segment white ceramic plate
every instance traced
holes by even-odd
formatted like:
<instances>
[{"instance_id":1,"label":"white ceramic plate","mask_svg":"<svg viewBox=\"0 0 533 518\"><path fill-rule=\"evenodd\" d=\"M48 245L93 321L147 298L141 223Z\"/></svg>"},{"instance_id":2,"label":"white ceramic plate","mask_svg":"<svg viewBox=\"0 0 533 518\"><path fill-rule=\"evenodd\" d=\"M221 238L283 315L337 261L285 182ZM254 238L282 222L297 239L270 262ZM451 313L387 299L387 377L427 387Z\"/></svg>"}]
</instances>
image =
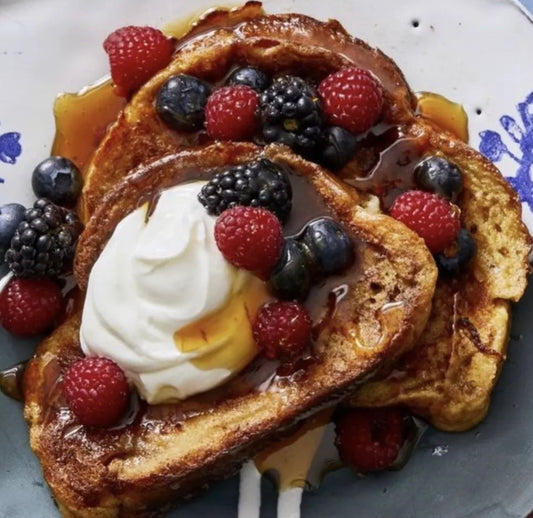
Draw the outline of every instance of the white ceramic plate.
<instances>
[{"instance_id":1,"label":"white ceramic plate","mask_svg":"<svg viewBox=\"0 0 533 518\"><path fill-rule=\"evenodd\" d=\"M436 91L463 104L468 114L471 144L496 161L506 176L512 177L523 199L525 220L533 228L532 170L533 166L533 23L524 10L510 0L395 1L391 0L273 0L264 2L267 12L301 12L321 19L336 18L353 34L379 47L397 61L414 90ZM428 431L405 470L356 480L346 469L330 475L318 492L303 496L302 518L357 516L364 518L397 516L401 518L524 518L533 508L533 397L533 383L529 365L533 365L533 352L526 346L533 337L533 325L527 313L533 304L533 290L529 290L515 312L509 361L495 393L493 407L487 420L474 431L455 435ZM13 201L31 204L33 197L28 180L35 164L48 155L54 131L52 105L57 92L76 91L107 73L107 66L101 43L107 34L122 24L163 25L169 21L214 6L211 0L197 0L194 5L176 0L91 0L0 0L0 204ZM0 396L0 518L58 517L29 446L20 404ZM238 482L234 479L218 484L204 496L169 516L191 518L201 513L226 518L236 518ZM14 340L0 329L0 369L29 356L34 343ZM263 517L274 517L276 496L269 484L263 484ZM533 11L533 0L524 2Z\"/></svg>"}]
</instances>

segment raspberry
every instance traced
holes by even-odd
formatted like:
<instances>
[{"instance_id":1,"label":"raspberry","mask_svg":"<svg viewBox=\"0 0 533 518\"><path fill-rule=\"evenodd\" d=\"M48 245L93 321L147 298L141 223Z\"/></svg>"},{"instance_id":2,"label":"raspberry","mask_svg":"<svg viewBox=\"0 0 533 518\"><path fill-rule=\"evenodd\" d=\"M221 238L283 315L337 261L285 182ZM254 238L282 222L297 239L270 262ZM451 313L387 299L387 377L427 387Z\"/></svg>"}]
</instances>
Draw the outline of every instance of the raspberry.
<instances>
[{"instance_id":1,"label":"raspberry","mask_svg":"<svg viewBox=\"0 0 533 518\"><path fill-rule=\"evenodd\" d=\"M168 65L171 59L174 48L172 41L165 36L160 30L151 27L127 26L118 29L111 33L105 40L103 44L104 50L108 55L112 79L117 87L117 94L124 96L137 89L158 71Z\"/></svg>"},{"instance_id":2,"label":"raspberry","mask_svg":"<svg viewBox=\"0 0 533 518\"><path fill-rule=\"evenodd\" d=\"M68 369L63 380L63 390L65 398L70 408L82 424L89 426L106 427L115 424L125 411L128 405L129 397L129 386L124 373L120 367L110 359L102 357L90 357L79 360Z\"/></svg>"},{"instance_id":3,"label":"raspberry","mask_svg":"<svg viewBox=\"0 0 533 518\"><path fill-rule=\"evenodd\" d=\"M322 98L324 111L329 122L342 127L354 133L358 133L366 131L376 123L381 113L383 104L383 94L381 85L376 78L366 70L354 67L342 69L325 77L317 88Z\"/></svg>"},{"instance_id":4,"label":"raspberry","mask_svg":"<svg viewBox=\"0 0 533 518\"><path fill-rule=\"evenodd\" d=\"M226 259L233 265L253 272L265 280L280 256L283 240L281 224L276 216L268 210L261 208L242 206L237 206L223 212L216 221L215 228L215 238L218 248Z\"/></svg>"},{"instance_id":5,"label":"raspberry","mask_svg":"<svg viewBox=\"0 0 533 518\"><path fill-rule=\"evenodd\" d=\"M375 409L353 409L343 413L335 419L336 423L336 445L342 460L362 473L382 470L390 467L394 463L407 436L407 432L404 419L405 415L402 410L395 408L377 408Z\"/></svg>"},{"instance_id":6,"label":"raspberry","mask_svg":"<svg viewBox=\"0 0 533 518\"><path fill-rule=\"evenodd\" d=\"M228 140L246 140L252 137L258 128L258 124L256 114L258 103L258 96L257 92L248 86L241 85L237 86L228 86L217 89L208 99L205 107L206 127L208 133L213 139Z\"/></svg>"},{"instance_id":7,"label":"raspberry","mask_svg":"<svg viewBox=\"0 0 533 518\"><path fill-rule=\"evenodd\" d=\"M63 299L59 285L55 281L46 278L40 279L33 279L15 278L9 282L0 295L0 322L7 331L20 336L28 336L41 333L49 329L60 315L63 309Z\"/></svg>"},{"instance_id":8,"label":"raspberry","mask_svg":"<svg viewBox=\"0 0 533 518\"><path fill-rule=\"evenodd\" d=\"M413 190L405 192L396 198L390 210L390 215L404 224L423 238L427 246L432 253L439 253L454 242L460 228L459 214L448 201L433 193Z\"/></svg>"},{"instance_id":9,"label":"raspberry","mask_svg":"<svg viewBox=\"0 0 533 518\"><path fill-rule=\"evenodd\" d=\"M278 358L294 358L300 354L311 339L311 319L306 309L300 303L289 301L266 303L260 310L253 325L253 336L258 346L263 349L266 357L271 359Z\"/></svg>"}]
</instances>

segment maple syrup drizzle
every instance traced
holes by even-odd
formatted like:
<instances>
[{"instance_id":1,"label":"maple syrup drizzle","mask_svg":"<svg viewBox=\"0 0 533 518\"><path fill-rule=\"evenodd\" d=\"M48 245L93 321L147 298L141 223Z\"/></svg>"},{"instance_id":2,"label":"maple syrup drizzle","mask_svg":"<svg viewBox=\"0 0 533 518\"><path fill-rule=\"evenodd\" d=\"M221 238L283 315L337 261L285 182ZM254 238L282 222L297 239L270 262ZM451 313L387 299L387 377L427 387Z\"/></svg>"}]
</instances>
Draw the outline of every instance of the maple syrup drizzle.
<instances>
[{"instance_id":1,"label":"maple syrup drizzle","mask_svg":"<svg viewBox=\"0 0 533 518\"><path fill-rule=\"evenodd\" d=\"M400 127L379 124L358 139L358 147L353 161L339 173L342 179L360 191L371 193L379 197L381 208L387 212L395 198L404 191L415 188L414 171L417 165L428 154L428 144L425 137L417 137L405 134ZM463 141L468 142L468 118L462 106L447 99L440 95L427 92L417 94L418 102L417 111L419 116L429 121L440 129L448 131Z\"/></svg>"},{"instance_id":2,"label":"maple syrup drizzle","mask_svg":"<svg viewBox=\"0 0 533 518\"><path fill-rule=\"evenodd\" d=\"M428 92L419 92L416 94L417 100L417 113L440 128L448 131L467 144L469 140L468 123L468 117L462 105L454 102L439 94Z\"/></svg>"},{"instance_id":3,"label":"maple syrup drizzle","mask_svg":"<svg viewBox=\"0 0 533 518\"><path fill-rule=\"evenodd\" d=\"M54 112L56 127L56 131L51 154L66 157L72 160L78 167L83 172L103 137L109 125L114 122L126 104L126 98L118 97L114 92L110 79L105 79L100 82L84 89L78 93L69 93L58 95L54 105Z\"/></svg>"},{"instance_id":4,"label":"maple syrup drizzle","mask_svg":"<svg viewBox=\"0 0 533 518\"><path fill-rule=\"evenodd\" d=\"M177 348L184 353L192 352L207 347L212 348L197 358L191 359L191 363L199 369L204 370L223 368L233 372L239 372L257 355L258 349L252 334L252 328L253 320L261 305L272 299L264 282L254 277L249 280L239 293L234 293L223 308L203 318L188 325L174 333L174 340Z\"/></svg>"},{"instance_id":5,"label":"maple syrup drizzle","mask_svg":"<svg viewBox=\"0 0 533 518\"><path fill-rule=\"evenodd\" d=\"M18 401L23 401L24 397L23 398L22 379L28 361L24 361L16 364L11 367L0 371L0 390L6 395Z\"/></svg>"},{"instance_id":6,"label":"maple syrup drizzle","mask_svg":"<svg viewBox=\"0 0 533 518\"><path fill-rule=\"evenodd\" d=\"M253 460L260 473L273 472L278 483L278 487L281 491L297 487L304 488L308 486L307 477L316 452L319 446L326 427L331 419L334 410L330 408L319 412L308 418L297 431L288 437L281 440L257 455Z\"/></svg>"},{"instance_id":7,"label":"maple syrup drizzle","mask_svg":"<svg viewBox=\"0 0 533 518\"><path fill-rule=\"evenodd\" d=\"M162 32L168 36L180 40L208 32L212 30L224 27L234 27L243 22L265 14L260 2L254 2L248 1L245 5L237 4L234 6L219 6L205 10L201 9L187 17L173 20L168 23L162 28Z\"/></svg>"},{"instance_id":8,"label":"maple syrup drizzle","mask_svg":"<svg viewBox=\"0 0 533 518\"><path fill-rule=\"evenodd\" d=\"M313 325L312 332L312 336L314 340L317 340L320 335L326 328L329 321L333 318L340 303L349 293L349 285L345 283L334 287L327 295L327 308L322 317L314 321L317 322Z\"/></svg>"},{"instance_id":9,"label":"maple syrup drizzle","mask_svg":"<svg viewBox=\"0 0 533 518\"><path fill-rule=\"evenodd\" d=\"M200 24L202 20L206 18L213 9L208 10L199 10L189 15L182 18L177 18L166 23L160 30L167 36L179 40L190 34L192 30Z\"/></svg>"},{"instance_id":10,"label":"maple syrup drizzle","mask_svg":"<svg viewBox=\"0 0 533 518\"><path fill-rule=\"evenodd\" d=\"M368 192L378 197L382 210L388 211L395 198L404 191L414 188L414 169L424 156L425 150L425 143L420 141L416 138L404 135L398 127L392 126L384 129L376 127L359 140L359 146L353 162L340 172L341 178L361 192Z\"/></svg>"},{"instance_id":11,"label":"maple syrup drizzle","mask_svg":"<svg viewBox=\"0 0 533 518\"><path fill-rule=\"evenodd\" d=\"M363 349L374 349L378 350L392 339L393 330L401 328L401 322L404 317L406 309L404 301L398 301L396 302L390 302L386 304L381 308L377 310L374 316L374 328L375 334L371 335L366 333L363 335L359 326L354 326L348 332L356 347Z\"/></svg>"}]
</instances>

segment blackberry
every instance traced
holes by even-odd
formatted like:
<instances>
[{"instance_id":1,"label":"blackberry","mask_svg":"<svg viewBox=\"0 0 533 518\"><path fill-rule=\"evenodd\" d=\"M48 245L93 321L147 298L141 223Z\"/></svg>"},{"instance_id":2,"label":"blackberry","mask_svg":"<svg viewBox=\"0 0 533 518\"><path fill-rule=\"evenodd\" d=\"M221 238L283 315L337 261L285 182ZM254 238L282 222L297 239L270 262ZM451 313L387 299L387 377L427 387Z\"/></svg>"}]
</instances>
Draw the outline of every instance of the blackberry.
<instances>
[{"instance_id":1,"label":"blackberry","mask_svg":"<svg viewBox=\"0 0 533 518\"><path fill-rule=\"evenodd\" d=\"M26 209L23 220L19 224L11 240L11 245L5 255L5 260L9 268L16 276L29 278L40 277L55 277L67 270L71 263L74 253L76 242L82 228L81 224L76 214L68 210L57 206L45 198L37 199L32 208Z\"/></svg>"},{"instance_id":2,"label":"blackberry","mask_svg":"<svg viewBox=\"0 0 533 518\"><path fill-rule=\"evenodd\" d=\"M283 143L296 150L303 153L309 153L322 144L324 117L320 98L316 90L302 79L295 76L283 76L275 79L271 85L259 97L259 108L263 135L266 141Z\"/></svg>"},{"instance_id":3,"label":"blackberry","mask_svg":"<svg viewBox=\"0 0 533 518\"><path fill-rule=\"evenodd\" d=\"M283 223L289 215L292 205L292 191L290 182L286 171L269 160L262 158L252 162L230 167L214 175L208 183L204 185L198 196L199 201L205 206L209 214L218 215L227 209L239 205L258 207L263 207L273 212Z\"/></svg>"}]
</instances>

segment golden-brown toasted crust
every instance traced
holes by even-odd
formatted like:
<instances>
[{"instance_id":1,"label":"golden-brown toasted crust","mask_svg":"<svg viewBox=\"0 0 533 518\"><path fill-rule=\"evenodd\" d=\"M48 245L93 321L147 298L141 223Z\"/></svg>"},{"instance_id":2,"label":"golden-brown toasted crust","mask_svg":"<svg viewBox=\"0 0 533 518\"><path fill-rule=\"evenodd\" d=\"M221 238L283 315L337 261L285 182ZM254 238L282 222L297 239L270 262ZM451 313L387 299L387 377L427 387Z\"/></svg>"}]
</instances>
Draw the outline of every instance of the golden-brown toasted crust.
<instances>
[{"instance_id":1,"label":"golden-brown toasted crust","mask_svg":"<svg viewBox=\"0 0 533 518\"><path fill-rule=\"evenodd\" d=\"M425 141L428 154L444 156L457 164L463 172L464 188L458 203L461 209L462 223L472 234L476 242L477 252L469 272L455 279L441 278L438 283L433 302L433 309L426 328L416 348L400 360L393 371L385 380L372 382L361 388L350 401L355 406L384 406L404 404L443 430L461 431L478 424L485 416L489 406L491 393L505 360L510 319L511 302L520 300L526 287L532 238L521 219L521 207L518 197L493 164L471 148L446 133L437 133L421 119L406 132Z\"/></svg>"},{"instance_id":2,"label":"golden-brown toasted crust","mask_svg":"<svg viewBox=\"0 0 533 518\"><path fill-rule=\"evenodd\" d=\"M172 499L187 496L200 486L235 471L243 459L260 449L268 440L318 407L333 404L369 376L390 365L414 343L426 323L437 275L433 259L420 238L401 224L385 215L369 213L357 205L359 194L316 165L306 161L283 146L272 146L262 149L252 144L225 143L198 150L183 151L154 167L144 168L129 176L111 190L89 222L81 240L77 268L78 279L83 284L91 265L119 219L136 207L146 191L175 184L193 163L200 168L248 161L261 155L286 165L306 178L320 195L334 217L343 222L357 243L357 273L343 280L348 286L347 294L323 327L315 343L315 361L303 366L291 380L275 378L268 388L242 390L247 371L223 386L222 391L190 398L180 404L147 408L133 425L116 431L96 431L76 426L76 421L62 400L57 383L65 369L80 356L79 342L80 308L40 346L27 371L25 415L30 424L32 447L40 458L46 478L66 516L83 517L150 516L150 512ZM191 406L196 410L184 419Z\"/></svg>"}]
</instances>

